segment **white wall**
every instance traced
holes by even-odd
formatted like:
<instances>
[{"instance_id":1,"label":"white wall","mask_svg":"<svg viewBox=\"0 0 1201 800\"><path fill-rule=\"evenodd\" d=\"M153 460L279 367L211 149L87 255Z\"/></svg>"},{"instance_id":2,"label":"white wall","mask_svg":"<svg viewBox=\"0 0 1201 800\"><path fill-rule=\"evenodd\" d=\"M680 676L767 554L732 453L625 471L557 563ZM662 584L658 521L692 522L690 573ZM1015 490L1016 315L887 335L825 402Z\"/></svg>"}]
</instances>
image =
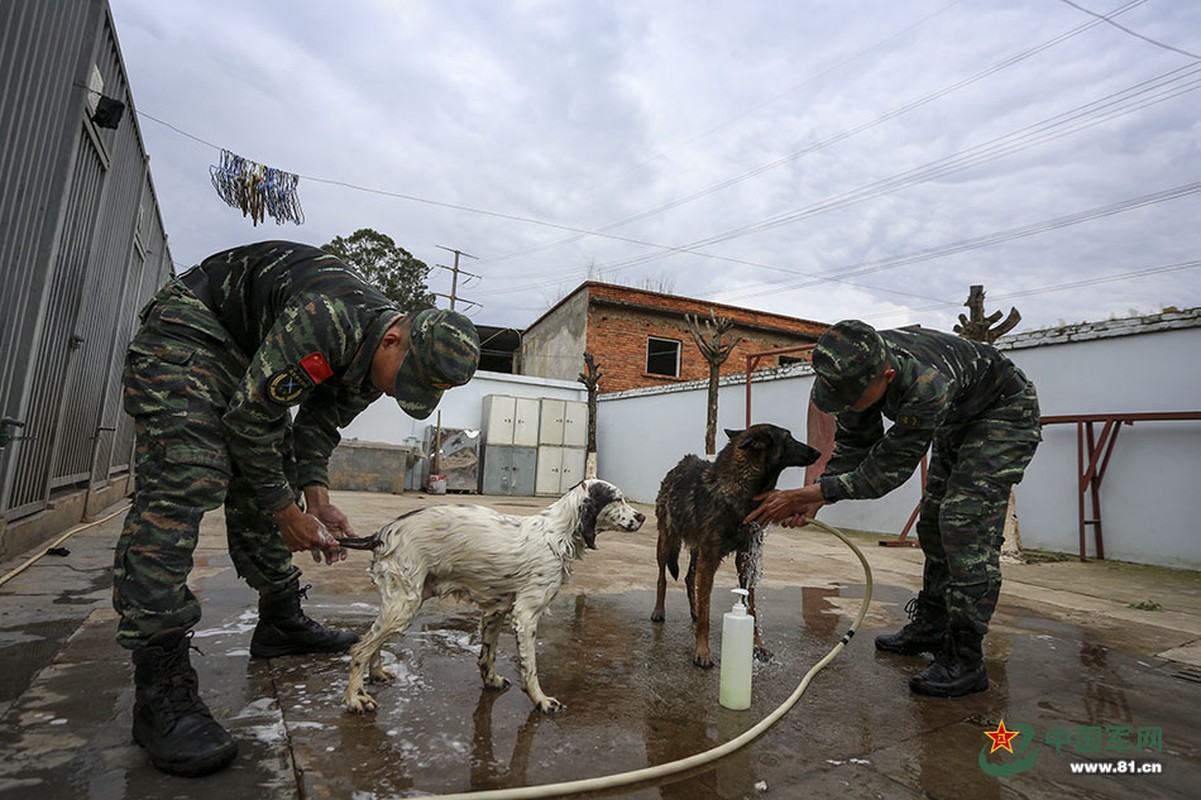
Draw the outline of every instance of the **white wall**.
<instances>
[{"instance_id":1,"label":"white wall","mask_svg":"<svg viewBox=\"0 0 1201 800\"><path fill-rule=\"evenodd\" d=\"M384 396L371 405L341 432L343 438L397 444L413 444L424 441L426 428L436 422L440 410L443 428L479 429L481 425L482 397L490 394L557 399L586 400L588 394L581 383L561 381L500 373L479 371L467 385L454 388L445 392L437 410L424 421L415 420L403 413L392 398Z\"/></svg>"},{"instance_id":2,"label":"white wall","mask_svg":"<svg viewBox=\"0 0 1201 800\"><path fill-rule=\"evenodd\" d=\"M1006 352L1037 385L1043 416L1088 413L1201 411L1201 327L1032 347ZM1201 568L1201 521L1190 500L1201 472L1201 422L1140 422L1121 427L1100 491L1106 557L1145 563ZM1074 424L1045 425L1043 441L1017 493L1024 546L1077 553L1079 547L1076 428ZM1092 554L1093 527L1086 528L1088 552ZM1093 426L1099 437L1102 425Z\"/></svg>"},{"instance_id":3,"label":"white wall","mask_svg":"<svg viewBox=\"0 0 1201 800\"><path fill-rule=\"evenodd\" d=\"M1034 347L1029 337L1016 337L1006 352L1038 386L1043 415L1113 412L1201 411L1201 326L1080 341L1066 337L1038 337ZM1190 496L1201 473L1201 422L1141 422L1121 429L1101 490L1106 557L1144 563L1201 568L1201 524ZM653 502L663 475L685 454L704 452L705 386L703 382L662 391L652 390L601 396L598 414L598 473L641 502ZM1024 547L1078 553L1078 505L1075 425L1055 425L1044 428L1044 440L1016 493ZM813 377L804 367L754 382L752 395L753 421L778 423L805 439L807 400ZM919 493L917 476L895 492L877 501L846 501L824 509L821 515L829 524L899 534L917 502ZM745 385L740 382L722 386L719 396L719 428L742 428L745 420ZM788 470L780 486L800 486L802 470Z\"/></svg>"}]
</instances>

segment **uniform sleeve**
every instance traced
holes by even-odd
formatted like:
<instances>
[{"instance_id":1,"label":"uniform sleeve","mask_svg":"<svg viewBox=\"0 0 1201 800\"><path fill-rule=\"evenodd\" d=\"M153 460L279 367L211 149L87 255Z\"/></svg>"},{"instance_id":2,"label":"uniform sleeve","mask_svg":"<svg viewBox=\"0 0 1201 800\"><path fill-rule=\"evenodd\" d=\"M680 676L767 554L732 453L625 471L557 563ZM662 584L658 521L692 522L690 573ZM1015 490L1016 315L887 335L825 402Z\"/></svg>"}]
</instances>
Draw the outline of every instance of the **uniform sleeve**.
<instances>
[{"instance_id":1,"label":"uniform sleeve","mask_svg":"<svg viewBox=\"0 0 1201 800\"><path fill-rule=\"evenodd\" d=\"M378 391L366 392L335 382L318 385L313 394L298 411L294 428L294 447L297 464L298 483L301 488L314 484L329 486L328 463L331 454L341 439L338 429L346 426L371 403L383 394Z\"/></svg>"},{"instance_id":2,"label":"uniform sleeve","mask_svg":"<svg viewBox=\"0 0 1201 800\"><path fill-rule=\"evenodd\" d=\"M909 390L901 402L895 423L886 431L882 431L882 421L877 414L874 439L869 440L870 430L855 419L862 415L848 414L840 415L835 452L821 479L822 495L829 502L845 499L872 499L881 497L902 485L915 470L932 443L935 432L945 417L949 402L947 389L941 377L934 373L928 373ZM847 439L844 456L840 458L843 436ZM843 416L848 418L844 434Z\"/></svg>"},{"instance_id":3,"label":"uniform sleeve","mask_svg":"<svg viewBox=\"0 0 1201 800\"><path fill-rule=\"evenodd\" d=\"M823 475L833 475L848 472L859 466L872 446L880 439L884 432L881 412L877 409L870 409L863 412L844 412L836 416L836 430L833 451L824 471Z\"/></svg>"},{"instance_id":4,"label":"uniform sleeve","mask_svg":"<svg viewBox=\"0 0 1201 800\"><path fill-rule=\"evenodd\" d=\"M241 385L236 391L223 418L231 456L242 475L251 483L262 510L273 513L293 502L294 492L286 476L281 452L285 439L285 420L289 408L305 402L333 374L331 365L348 363L358 346L360 337L351 316L340 302L322 296L304 296L296 299L279 313L275 323L252 358ZM299 447L310 447L301 437L313 435L314 424L299 425L299 418L293 436Z\"/></svg>"}]
</instances>

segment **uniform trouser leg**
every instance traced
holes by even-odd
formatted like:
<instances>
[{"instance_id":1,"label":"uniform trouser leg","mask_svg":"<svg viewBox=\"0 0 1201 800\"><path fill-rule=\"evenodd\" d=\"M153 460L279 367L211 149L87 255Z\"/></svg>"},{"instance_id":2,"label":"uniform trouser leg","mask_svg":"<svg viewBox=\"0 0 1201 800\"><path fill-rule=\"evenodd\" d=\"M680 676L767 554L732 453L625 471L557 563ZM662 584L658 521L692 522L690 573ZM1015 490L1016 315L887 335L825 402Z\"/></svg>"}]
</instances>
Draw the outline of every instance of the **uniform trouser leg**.
<instances>
[{"instance_id":1,"label":"uniform trouser leg","mask_svg":"<svg viewBox=\"0 0 1201 800\"><path fill-rule=\"evenodd\" d=\"M985 635L994 612L1001 584L1000 555L1010 489L1020 481L1038 445L1037 425L1025 424L1031 415L1037 421L1037 403L1020 398L1020 407L1010 415L1008 408L997 411L999 418L977 420L936 439L934 463L928 481L929 493L922 517L933 511L932 518L919 526L919 539L926 554L925 578L935 592L942 586L951 629Z\"/></svg>"},{"instance_id":2,"label":"uniform trouser leg","mask_svg":"<svg viewBox=\"0 0 1201 800\"><path fill-rule=\"evenodd\" d=\"M927 475L927 481L916 526L918 541L924 557L922 594L945 614L947 589L949 581L949 569L943 543L940 522L940 509L946 489L946 477L953 464L953 460L945 458L941 448L936 443Z\"/></svg>"},{"instance_id":3,"label":"uniform trouser leg","mask_svg":"<svg viewBox=\"0 0 1201 800\"><path fill-rule=\"evenodd\" d=\"M229 359L198 343L143 329L132 344L124 375L126 411L134 418L136 439L135 458L135 493L114 556L113 606L120 616L116 641L130 650L142 647L153 634L168 628L190 628L200 620L200 606L187 585L202 516L223 502L232 471L219 419L234 380Z\"/></svg>"}]
</instances>

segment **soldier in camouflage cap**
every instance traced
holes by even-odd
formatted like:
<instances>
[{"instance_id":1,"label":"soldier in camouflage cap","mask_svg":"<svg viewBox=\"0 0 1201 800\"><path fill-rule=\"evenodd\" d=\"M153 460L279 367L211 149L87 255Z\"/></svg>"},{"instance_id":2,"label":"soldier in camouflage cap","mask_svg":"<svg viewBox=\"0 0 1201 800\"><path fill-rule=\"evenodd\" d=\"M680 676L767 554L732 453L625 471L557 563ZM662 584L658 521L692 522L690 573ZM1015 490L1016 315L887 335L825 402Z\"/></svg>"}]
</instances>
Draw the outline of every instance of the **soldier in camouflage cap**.
<instances>
[{"instance_id":1,"label":"soldier in camouflage cap","mask_svg":"<svg viewBox=\"0 0 1201 800\"><path fill-rule=\"evenodd\" d=\"M429 309L416 314L409 328L409 353L400 366L394 382L394 395L401 409L418 420L427 418L437 405L444 390L467 383L478 365L480 348L477 332L468 318L453 311Z\"/></svg>"},{"instance_id":2,"label":"soldier in camouflage cap","mask_svg":"<svg viewBox=\"0 0 1201 800\"><path fill-rule=\"evenodd\" d=\"M136 493L115 553L113 603L120 616L116 641L133 652L136 686L133 733L159 770L194 777L223 768L236 756L236 744L200 699L188 651L192 627L200 620L200 606L187 584L202 515L224 504L230 555L238 574L259 593L259 618L249 646L252 657L344 651L358 638L352 633L327 629L302 612L300 574L290 553L308 550L329 565L346 557L334 536L355 536L352 525L329 499L328 459L340 438L338 431L384 393L395 397L403 411L420 420L429 416L445 389L468 382L478 365L479 341L473 324L460 313L431 310L407 315L335 256L307 245L274 240L217 253L164 287L141 313L141 326L128 347L124 375L124 407L136 423Z\"/></svg>"},{"instance_id":3,"label":"soldier in camouflage cap","mask_svg":"<svg viewBox=\"0 0 1201 800\"><path fill-rule=\"evenodd\" d=\"M845 320L829 328L814 347L812 362L815 377L811 398L817 409L837 415L834 451L819 481L802 489L769 491L746 521L801 526L824 505L841 500L880 498L909 479L929 448L932 457L916 532L925 557L922 592L907 608L913 620L898 633L876 638L877 650L908 655L935 653L935 662L909 681L912 692L950 698L988 688L982 645L1002 585L999 560L1010 488L1020 481L1041 437L1037 396L1034 387L1011 361L991 346L930 329L877 330L859 320ZM885 431L884 417L894 423Z\"/></svg>"},{"instance_id":4,"label":"soldier in camouflage cap","mask_svg":"<svg viewBox=\"0 0 1201 800\"><path fill-rule=\"evenodd\" d=\"M870 384L883 373L887 357L886 347L880 335L870 326L858 320L847 320L836 324L827 330L819 340L812 353L812 366L816 377L811 397L818 408L828 413L836 413L846 410L856 403Z\"/></svg>"}]
</instances>

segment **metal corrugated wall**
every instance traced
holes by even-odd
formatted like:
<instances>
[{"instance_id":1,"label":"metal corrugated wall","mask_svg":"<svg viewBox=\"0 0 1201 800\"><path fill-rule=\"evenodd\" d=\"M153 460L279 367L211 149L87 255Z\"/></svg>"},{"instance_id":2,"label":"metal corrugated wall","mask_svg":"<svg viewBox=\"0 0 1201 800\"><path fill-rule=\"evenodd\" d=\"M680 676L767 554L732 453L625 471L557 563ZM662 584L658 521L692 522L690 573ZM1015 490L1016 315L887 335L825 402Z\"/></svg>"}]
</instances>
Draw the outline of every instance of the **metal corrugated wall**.
<instances>
[{"instance_id":1,"label":"metal corrugated wall","mask_svg":"<svg viewBox=\"0 0 1201 800\"><path fill-rule=\"evenodd\" d=\"M0 5L0 292L0 414L24 421L18 437L0 455L0 510L9 520L42 510L54 489L90 485L128 468L133 436L120 408L120 364L137 309L171 272L170 259L107 3L102 0L77 0L49 3L33 0L8 0ZM126 103L126 112L115 131L93 125L86 87L94 71L103 79L103 94Z\"/></svg>"}]
</instances>

